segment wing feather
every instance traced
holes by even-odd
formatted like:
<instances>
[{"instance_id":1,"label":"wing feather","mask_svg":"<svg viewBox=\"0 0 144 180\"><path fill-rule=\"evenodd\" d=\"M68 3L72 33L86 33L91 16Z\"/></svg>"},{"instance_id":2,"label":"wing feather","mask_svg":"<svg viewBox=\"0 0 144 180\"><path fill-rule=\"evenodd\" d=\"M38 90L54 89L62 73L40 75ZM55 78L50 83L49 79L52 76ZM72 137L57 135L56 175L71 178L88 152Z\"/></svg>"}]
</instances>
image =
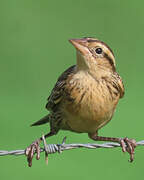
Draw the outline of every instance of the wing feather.
<instances>
[{"instance_id":1,"label":"wing feather","mask_svg":"<svg viewBox=\"0 0 144 180\"><path fill-rule=\"evenodd\" d=\"M50 111L54 111L58 104L61 103L62 100L65 92L65 87L67 78L73 74L74 74L76 69L76 65L74 65L70 67L65 71L64 71L58 79L53 89L52 90L51 94L48 98L47 101L48 99L47 105L46 103L46 108Z\"/></svg>"}]
</instances>

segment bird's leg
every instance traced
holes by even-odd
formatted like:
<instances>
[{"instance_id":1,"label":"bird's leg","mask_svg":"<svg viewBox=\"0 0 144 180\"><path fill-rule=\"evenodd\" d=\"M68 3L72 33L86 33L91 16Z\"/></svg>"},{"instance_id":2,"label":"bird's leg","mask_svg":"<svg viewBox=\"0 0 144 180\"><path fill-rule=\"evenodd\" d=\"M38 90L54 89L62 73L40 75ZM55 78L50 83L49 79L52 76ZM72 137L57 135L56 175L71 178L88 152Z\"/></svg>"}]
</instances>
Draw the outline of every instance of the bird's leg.
<instances>
[{"instance_id":1,"label":"bird's leg","mask_svg":"<svg viewBox=\"0 0 144 180\"><path fill-rule=\"evenodd\" d=\"M135 139L130 139L126 137L124 138L120 138L106 137L98 136L98 134L96 133L89 134L91 133L88 134L90 138L96 141L105 141L116 142L120 144L122 148L122 151L125 152L127 151L130 155L130 161L131 163L134 159L134 151L136 147L136 143Z\"/></svg>"},{"instance_id":2,"label":"bird's leg","mask_svg":"<svg viewBox=\"0 0 144 180\"><path fill-rule=\"evenodd\" d=\"M26 157L27 155L28 166L31 167L32 165L32 160L35 152L36 154L36 159L39 160L40 158L40 146L39 145L43 139L42 138L41 136L40 138L35 141L30 145L26 148L25 153ZM52 131L50 132L44 136L46 138L52 136L56 134L56 133Z\"/></svg>"}]
</instances>

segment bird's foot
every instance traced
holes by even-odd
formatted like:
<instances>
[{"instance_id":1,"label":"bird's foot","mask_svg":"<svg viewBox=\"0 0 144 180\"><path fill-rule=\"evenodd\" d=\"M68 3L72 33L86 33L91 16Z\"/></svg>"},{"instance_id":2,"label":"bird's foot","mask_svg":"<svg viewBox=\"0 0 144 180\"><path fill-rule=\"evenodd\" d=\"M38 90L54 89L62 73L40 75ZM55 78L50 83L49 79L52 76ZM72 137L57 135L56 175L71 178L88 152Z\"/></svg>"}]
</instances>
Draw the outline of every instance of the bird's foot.
<instances>
[{"instance_id":1,"label":"bird's foot","mask_svg":"<svg viewBox=\"0 0 144 180\"><path fill-rule=\"evenodd\" d=\"M127 151L130 155L130 160L128 161L133 162L134 158L134 151L137 145L136 144L136 140L134 139L129 139L126 137L122 139L120 139L120 144L122 148L122 151L125 152Z\"/></svg>"},{"instance_id":2,"label":"bird's foot","mask_svg":"<svg viewBox=\"0 0 144 180\"><path fill-rule=\"evenodd\" d=\"M31 167L32 165L32 160L34 156L35 152L36 154L36 159L39 160L40 158L40 148L39 143L40 145L40 140L37 140L35 141L30 145L26 148L25 153L26 157L27 155L28 166Z\"/></svg>"}]
</instances>

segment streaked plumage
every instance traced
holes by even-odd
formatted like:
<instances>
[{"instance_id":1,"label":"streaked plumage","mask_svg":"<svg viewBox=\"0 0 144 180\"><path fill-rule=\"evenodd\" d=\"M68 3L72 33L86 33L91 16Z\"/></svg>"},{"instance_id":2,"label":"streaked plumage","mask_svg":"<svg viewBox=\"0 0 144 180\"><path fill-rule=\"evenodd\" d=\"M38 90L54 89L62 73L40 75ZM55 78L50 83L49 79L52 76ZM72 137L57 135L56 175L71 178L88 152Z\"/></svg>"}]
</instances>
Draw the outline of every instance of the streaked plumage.
<instances>
[{"instance_id":1,"label":"streaked plumage","mask_svg":"<svg viewBox=\"0 0 144 180\"><path fill-rule=\"evenodd\" d=\"M104 71L103 67L104 65L97 70L98 72L91 72L91 69L83 69L79 70L79 66L78 68L77 65L72 66L65 71L58 79L56 84L53 89L51 94L48 98L48 102L45 107L50 111L50 115L46 117L48 123L50 121L51 126L51 130L56 133L57 133L59 129L69 130L77 132L82 132L91 133L95 132L104 125L112 118L115 107L120 97L122 97L124 93L123 83L120 77L115 70L115 62L112 50L104 43L98 40L86 38L88 43L90 43L91 52L93 52L94 59L98 59L96 55L91 47L96 47L97 46L101 47L106 50L104 51L106 57L112 56L107 61L105 66L112 66L112 71L108 73L106 68L106 74L96 77L99 71ZM44 117L43 121L45 124L46 120ZM38 121L37 124L35 123L32 125L38 125ZM102 61L98 64L101 65ZM40 123L42 122L40 119Z\"/></svg>"},{"instance_id":2,"label":"streaked plumage","mask_svg":"<svg viewBox=\"0 0 144 180\"><path fill-rule=\"evenodd\" d=\"M67 69L58 79L49 97L47 102L46 107L49 112L49 114L43 118L32 125L32 126L39 125L50 122L50 133L46 134L45 137L51 136L57 133L60 129L64 130L68 130L80 133L88 133L89 137L95 140L99 140L112 141L118 142L122 145L123 151L127 151L124 146L124 141L131 148L130 153L131 157L131 161L133 160L134 146L132 142L128 139L103 137L98 136L98 130L106 124L111 120L115 110L117 104L120 98L122 98L124 94L124 88L122 80L118 73L116 71L115 58L113 53L111 49L103 42L93 38L84 38L82 39L73 39L69 41L76 47L77 57L77 64ZM32 144L27 151L28 157L32 156L29 149L36 148L37 146L36 144ZM32 158L28 158L29 166L32 162Z\"/></svg>"}]
</instances>

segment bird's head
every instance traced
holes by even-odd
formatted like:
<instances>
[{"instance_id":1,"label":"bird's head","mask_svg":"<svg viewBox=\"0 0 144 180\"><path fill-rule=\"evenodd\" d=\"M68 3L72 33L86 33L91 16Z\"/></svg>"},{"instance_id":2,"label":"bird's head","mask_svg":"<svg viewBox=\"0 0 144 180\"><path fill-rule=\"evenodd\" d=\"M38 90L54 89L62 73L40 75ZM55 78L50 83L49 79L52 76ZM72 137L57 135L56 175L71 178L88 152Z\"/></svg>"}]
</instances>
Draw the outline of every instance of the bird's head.
<instances>
[{"instance_id":1,"label":"bird's head","mask_svg":"<svg viewBox=\"0 0 144 180\"><path fill-rule=\"evenodd\" d=\"M108 46L108 45L101 41L97 39L88 37L88 38L75 39L71 39L69 40L73 45L76 49L77 53L77 65L79 69L91 70L96 71L99 69L100 69L104 71L110 71L114 72L115 70L115 60L114 55L112 51Z\"/></svg>"}]
</instances>

